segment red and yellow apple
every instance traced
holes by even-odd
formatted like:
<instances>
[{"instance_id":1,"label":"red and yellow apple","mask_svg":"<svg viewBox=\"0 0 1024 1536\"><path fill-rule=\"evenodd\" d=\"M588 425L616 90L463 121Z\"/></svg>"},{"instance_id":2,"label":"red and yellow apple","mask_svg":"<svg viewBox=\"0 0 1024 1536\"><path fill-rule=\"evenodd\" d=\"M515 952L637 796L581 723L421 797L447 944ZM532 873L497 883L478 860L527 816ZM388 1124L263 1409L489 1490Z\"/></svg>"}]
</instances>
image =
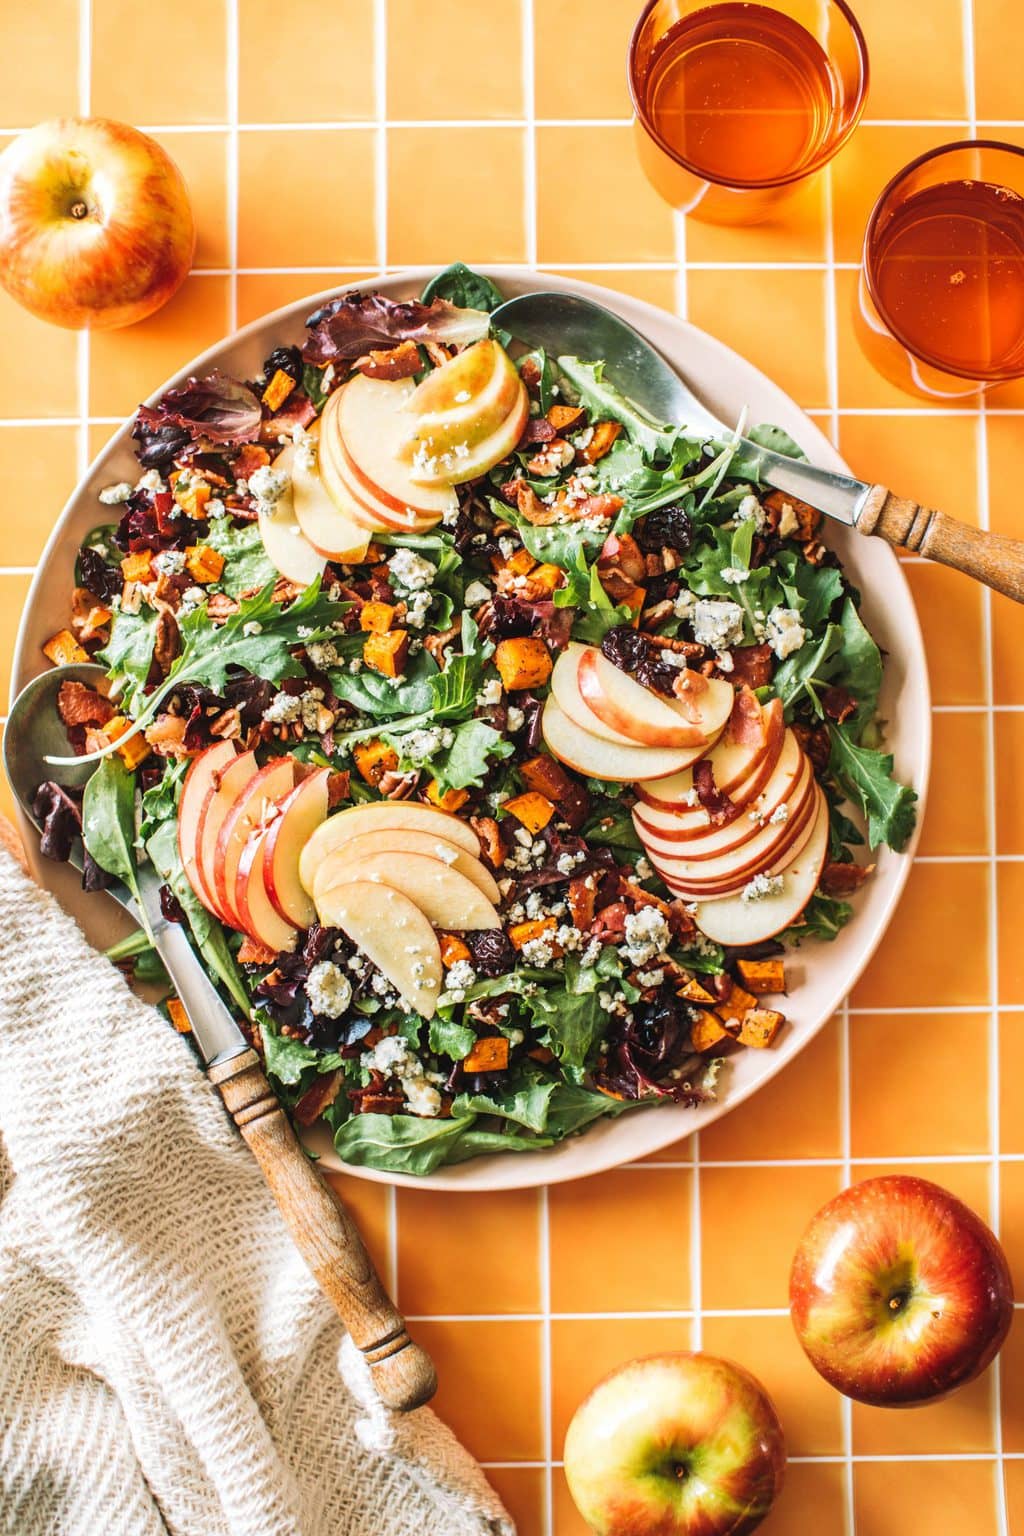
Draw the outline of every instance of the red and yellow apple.
<instances>
[{"instance_id":1,"label":"red and yellow apple","mask_svg":"<svg viewBox=\"0 0 1024 1536\"><path fill-rule=\"evenodd\" d=\"M801 1345L820 1374L846 1396L872 1405L906 1407L936 1400L975 1378L991 1363L1006 1337L1013 1315L1013 1290L1008 1264L997 1238L978 1216L947 1190L918 1177L894 1175L869 1179L844 1190L814 1216L798 1247L790 1278L791 1316Z\"/></svg>"},{"instance_id":2,"label":"red and yellow apple","mask_svg":"<svg viewBox=\"0 0 1024 1536\"><path fill-rule=\"evenodd\" d=\"M157 142L129 125L102 118L64 118L45 122L17 136L0 155L0 282L15 300L41 319L73 329L124 327L153 313L173 295L191 268L196 231L187 190L179 168Z\"/></svg>"},{"instance_id":3,"label":"red and yellow apple","mask_svg":"<svg viewBox=\"0 0 1024 1536\"><path fill-rule=\"evenodd\" d=\"M575 1412L567 1433L564 1454L565 1474L578 1510L597 1536L743 1536L754 1530L767 1515L781 1487L786 1462L782 1429L770 1398L753 1376L735 1363L706 1354L679 1352L641 1358L623 1366L599 1383Z\"/></svg>"},{"instance_id":4,"label":"red and yellow apple","mask_svg":"<svg viewBox=\"0 0 1024 1536\"><path fill-rule=\"evenodd\" d=\"M514 364L498 341L486 337L429 373L416 389L405 407L414 420L402 448L402 456L410 465L414 481L423 485L464 483L485 473L515 448L529 417L529 398Z\"/></svg>"}]
</instances>

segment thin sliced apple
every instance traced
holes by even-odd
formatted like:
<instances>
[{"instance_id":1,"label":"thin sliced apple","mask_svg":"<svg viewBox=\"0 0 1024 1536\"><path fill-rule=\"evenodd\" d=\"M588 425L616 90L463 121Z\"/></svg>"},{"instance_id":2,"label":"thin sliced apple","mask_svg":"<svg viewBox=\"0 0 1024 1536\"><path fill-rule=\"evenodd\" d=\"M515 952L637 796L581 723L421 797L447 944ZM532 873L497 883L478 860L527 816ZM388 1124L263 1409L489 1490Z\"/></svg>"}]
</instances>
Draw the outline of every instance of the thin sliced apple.
<instances>
[{"instance_id":1,"label":"thin sliced apple","mask_svg":"<svg viewBox=\"0 0 1024 1536\"><path fill-rule=\"evenodd\" d=\"M614 782L635 782L661 778L677 772L693 760L693 750L619 745L585 733L572 723L550 694L544 704L541 720L543 737L552 754L567 766L586 775Z\"/></svg>"},{"instance_id":2,"label":"thin sliced apple","mask_svg":"<svg viewBox=\"0 0 1024 1536\"><path fill-rule=\"evenodd\" d=\"M243 930L259 943L276 953L289 952L294 949L299 927L282 917L270 899L266 879L269 827L251 833L244 846L237 866L233 895L233 906Z\"/></svg>"},{"instance_id":3,"label":"thin sliced apple","mask_svg":"<svg viewBox=\"0 0 1024 1536\"><path fill-rule=\"evenodd\" d=\"M595 647L585 647L579 659L577 683L581 697L598 719L639 744L657 747L684 747L705 744L723 730L731 712L734 695L732 685L720 679L700 677L699 691L692 703L664 698L641 685L612 663Z\"/></svg>"},{"instance_id":4,"label":"thin sliced apple","mask_svg":"<svg viewBox=\"0 0 1024 1536\"><path fill-rule=\"evenodd\" d=\"M411 478L410 467L400 457L410 424L406 408L416 386L411 379L388 381L371 379L357 372L340 390L335 426L358 481L385 502L393 499L399 512L410 506L422 514L433 515L435 523L458 506L457 499L449 484L434 487L424 486Z\"/></svg>"},{"instance_id":5,"label":"thin sliced apple","mask_svg":"<svg viewBox=\"0 0 1024 1536\"><path fill-rule=\"evenodd\" d=\"M819 790L816 817L809 840L788 866L780 872L782 884L779 892L754 901L745 901L739 896L715 902L698 904L696 918L699 928L713 942L733 946L763 942L795 923L813 896L828 853L829 821L827 802Z\"/></svg>"},{"instance_id":6,"label":"thin sliced apple","mask_svg":"<svg viewBox=\"0 0 1024 1536\"><path fill-rule=\"evenodd\" d=\"M516 368L499 341L486 337L428 373L417 387L406 408L414 421L402 456L409 462L419 450L431 456L443 455L461 445L471 449L498 430L521 401L526 392Z\"/></svg>"},{"instance_id":7,"label":"thin sliced apple","mask_svg":"<svg viewBox=\"0 0 1024 1536\"><path fill-rule=\"evenodd\" d=\"M177 828L178 849L184 871L197 898L216 915L216 909L208 897L199 870L199 828L207 797L219 787L220 776L239 754L233 741L220 741L205 750L192 760L185 777L179 802Z\"/></svg>"},{"instance_id":8,"label":"thin sliced apple","mask_svg":"<svg viewBox=\"0 0 1024 1536\"><path fill-rule=\"evenodd\" d=\"M338 884L343 885L358 880L388 885L408 896L435 927L459 931L500 928L500 920L494 907L473 882L464 875L437 859L419 854L391 853L381 852L342 872ZM316 901L323 922L323 903L331 892L322 892Z\"/></svg>"},{"instance_id":9,"label":"thin sliced apple","mask_svg":"<svg viewBox=\"0 0 1024 1536\"><path fill-rule=\"evenodd\" d=\"M633 818L639 837L667 850L677 849L680 857L698 859L721 852L743 841L757 830L758 820L768 820L783 802L789 800L807 766L807 760L793 731L788 731L784 748L775 769L763 791L755 800L748 811L719 827L710 826L706 821L697 832L692 832L681 813L642 803L634 807Z\"/></svg>"},{"instance_id":10,"label":"thin sliced apple","mask_svg":"<svg viewBox=\"0 0 1024 1536\"><path fill-rule=\"evenodd\" d=\"M592 711L580 694L577 677L580 659L588 647L578 642L570 642L564 651L559 653L551 676L551 691L560 708L577 729L620 746L631 748L638 745L637 739L607 724ZM699 742L691 748L690 757L694 761L708 750L708 744L702 735Z\"/></svg>"},{"instance_id":11,"label":"thin sliced apple","mask_svg":"<svg viewBox=\"0 0 1024 1536\"><path fill-rule=\"evenodd\" d=\"M406 896L389 885L367 881L355 881L325 893L320 906L320 920L327 926L340 928L389 981L407 1005L428 1020L435 1013L443 976L438 939L423 912Z\"/></svg>"},{"instance_id":12,"label":"thin sliced apple","mask_svg":"<svg viewBox=\"0 0 1024 1536\"><path fill-rule=\"evenodd\" d=\"M299 878L299 859L302 851L317 828L325 823L328 815L330 769L322 768L303 779L280 806L280 814L268 828L264 867L264 881L270 901L280 916L300 929L307 929L315 918L315 909Z\"/></svg>"},{"instance_id":13,"label":"thin sliced apple","mask_svg":"<svg viewBox=\"0 0 1024 1536\"><path fill-rule=\"evenodd\" d=\"M301 852L299 860L299 877L304 889L312 894L318 866L330 853L350 840L367 832L385 830L393 831L412 830L428 833L453 844L475 857L479 857L480 845L473 828L453 814L416 801L376 801L346 808L329 817L310 837Z\"/></svg>"},{"instance_id":14,"label":"thin sliced apple","mask_svg":"<svg viewBox=\"0 0 1024 1536\"><path fill-rule=\"evenodd\" d=\"M450 452L442 454L422 467L417 463L412 467L416 485L433 486L462 484L482 476L512 453L520 439L529 419L529 398L523 387L521 398L498 428L489 436L471 449L468 444L459 445L468 449L466 453L461 453L458 446Z\"/></svg>"},{"instance_id":15,"label":"thin sliced apple","mask_svg":"<svg viewBox=\"0 0 1024 1536\"><path fill-rule=\"evenodd\" d=\"M288 444L274 461L273 468L287 478L287 487L271 509L258 511L258 524L261 538L268 558L282 576L300 585L309 585L324 570L325 560L306 538L297 518L295 474L297 465L294 445Z\"/></svg>"},{"instance_id":16,"label":"thin sliced apple","mask_svg":"<svg viewBox=\"0 0 1024 1536\"><path fill-rule=\"evenodd\" d=\"M378 853L417 854L438 860L466 876L491 903L496 904L502 899L496 881L477 856L469 854L462 848L429 832L404 829L399 832L388 829L378 829L348 840L321 861L314 876L312 893L314 902L321 892L340 882L343 872Z\"/></svg>"},{"instance_id":17,"label":"thin sliced apple","mask_svg":"<svg viewBox=\"0 0 1024 1536\"><path fill-rule=\"evenodd\" d=\"M411 505L397 506L393 501L385 499L372 489L359 474L352 458L344 444L336 441L334 461L339 484L349 499L347 503L356 516L373 521L375 526L402 532L427 532L436 526L438 519L436 513L424 514Z\"/></svg>"},{"instance_id":18,"label":"thin sliced apple","mask_svg":"<svg viewBox=\"0 0 1024 1536\"><path fill-rule=\"evenodd\" d=\"M775 767L782 750L785 736L784 712L781 699L772 699L762 710L764 740L759 744L737 743L731 734L731 722L713 747L705 754L710 763L716 788L743 806L763 789ZM690 811L693 805L694 779L691 769L658 783L654 789L643 788L638 792L643 802L665 810Z\"/></svg>"},{"instance_id":19,"label":"thin sliced apple","mask_svg":"<svg viewBox=\"0 0 1024 1536\"><path fill-rule=\"evenodd\" d=\"M214 781L207 793L199 821L197 836L197 871L205 898L204 904L225 923L230 922L229 914L222 908L217 894L216 873L216 855L220 832L226 818L241 792L259 771L255 753L249 751L239 755L214 777Z\"/></svg>"},{"instance_id":20,"label":"thin sliced apple","mask_svg":"<svg viewBox=\"0 0 1024 1536\"><path fill-rule=\"evenodd\" d=\"M672 877L662 877L673 893L688 903L726 899L742 892L755 876L763 874L768 877L773 877L785 869L803 849L813 833L816 819L817 802L812 795L811 803L796 835L789 840L785 847L778 849L769 863L755 868L749 868L737 875L704 885L693 887L675 882Z\"/></svg>"},{"instance_id":21,"label":"thin sliced apple","mask_svg":"<svg viewBox=\"0 0 1024 1536\"><path fill-rule=\"evenodd\" d=\"M234 903L236 875L241 856L250 834L261 825L268 823L276 803L281 800L293 789L295 780L295 760L290 757L278 757L260 769L241 791L226 814L218 836L214 864L215 887L218 904L232 926L244 931L244 925Z\"/></svg>"},{"instance_id":22,"label":"thin sliced apple","mask_svg":"<svg viewBox=\"0 0 1024 1536\"><path fill-rule=\"evenodd\" d=\"M672 844L638 833L651 859L656 858L662 867L675 871L681 880L688 873L697 881L714 879L730 872L730 864L735 868L755 863L761 858L766 862L772 850L790 837L794 827L813 801L814 779L809 759L804 758L800 775L785 803L787 810L785 819L775 823L744 820L741 837L731 843L718 838L736 829L736 822L719 829L693 854L690 843Z\"/></svg>"},{"instance_id":23,"label":"thin sliced apple","mask_svg":"<svg viewBox=\"0 0 1024 1536\"><path fill-rule=\"evenodd\" d=\"M328 491L321 476L319 461L311 466L306 455L291 449L292 505L295 521L306 543L320 562L320 570L327 558L344 563L357 563L364 558L371 534L343 512ZM318 447L319 432L310 431Z\"/></svg>"},{"instance_id":24,"label":"thin sliced apple","mask_svg":"<svg viewBox=\"0 0 1024 1536\"><path fill-rule=\"evenodd\" d=\"M756 874L773 870L788 859L791 850L799 846L801 838L813 823L816 805L815 786L812 780L803 798L784 827L762 828L757 838L742 847L702 864L668 859L648 848L647 853L653 865L678 893L685 892L694 899L700 894L714 894L742 885Z\"/></svg>"}]
</instances>

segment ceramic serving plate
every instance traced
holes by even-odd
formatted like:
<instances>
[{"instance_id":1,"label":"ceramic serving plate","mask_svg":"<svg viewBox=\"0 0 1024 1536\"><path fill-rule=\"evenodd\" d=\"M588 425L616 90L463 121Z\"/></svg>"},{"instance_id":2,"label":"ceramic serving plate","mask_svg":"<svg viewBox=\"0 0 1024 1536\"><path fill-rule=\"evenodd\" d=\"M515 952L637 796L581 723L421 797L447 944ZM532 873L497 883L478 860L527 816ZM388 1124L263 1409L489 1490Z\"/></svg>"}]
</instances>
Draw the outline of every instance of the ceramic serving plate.
<instances>
[{"instance_id":1,"label":"ceramic serving plate","mask_svg":"<svg viewBox=\"0 0 1024 1536\"><path fill-rule=\"evenodd\" d=\"M419 1178L352 1167L349 1172L374 1181L459 1191L527 1187L577 1178L646 1156L732 1111L784 1068L829 1019L859 977L880 942L905 884L915 843L902 855L878 849L876 873L855 899L856 916L832 944L806 943L786 961L792 987L786 1002L788 1024L775 1048L736 1054L721 1077L719 1101L697 1109L662 1104L601 1123L547 1151L480 1158ZM747 406L749 422L774 422L793 435L813 462L838 471L846 468L837 451L793 401L748 362L704 332L648 304L596 286L517 268L498 269L488 273L508 297L538 287L582 293L619 313L643 333L677 367L720 420L734 421ZM930 702L923 641L909 589L898 560L887 545L831 523L824 531L862 594L867 623L888 657L881 706L898 777L916 787L923 811L930 757ZM53 632L64 626L78 544L103 515L96 494L105 484L138 477L127 423L95 461L62 512L41 559L21 623L13 666L14 692L47 666L40 647ZM317 294L267 315L201 355L155 391L154 398L192 374L218 368L244 378L255 374L272 346L300 340L305 317L329 295ZM127 918L108 898L81 892L75 872L39 857L36 833L25 823L23 830L34 873L79 921L94 944L105 948L126 931ZM416 269L371 285L396 298L416 296L435 269ZM325 1133L311 1142L327 1166L342 1168ZM150 381L139 379L140 395Z\"/></svg>"}]
</instances>

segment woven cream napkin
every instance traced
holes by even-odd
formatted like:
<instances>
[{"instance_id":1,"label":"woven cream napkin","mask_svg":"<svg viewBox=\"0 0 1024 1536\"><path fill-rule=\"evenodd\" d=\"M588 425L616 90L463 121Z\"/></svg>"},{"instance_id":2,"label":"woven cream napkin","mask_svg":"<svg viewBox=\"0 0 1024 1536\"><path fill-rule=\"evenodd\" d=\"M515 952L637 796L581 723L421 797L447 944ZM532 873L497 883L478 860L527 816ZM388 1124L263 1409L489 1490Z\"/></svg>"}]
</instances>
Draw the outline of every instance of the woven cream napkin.
<instances>
[{"instance_id":1,"label":"woven cream napkin","mask_svg":"<svg viewBox=\"0 0 1024 1536\"><path fill-rule=\"evenodd\" d=\"M184 1042L155 1011L134 998L114 967L90 949L76 925L0 851L0 1125L6 1154L0 1165L0 1531L20 1536L432 1536L513 1536L514 1527L475 1462L430 1409L393 1417L376 1400L366 1369L291 1243L254 1162Z\"/></svg>"}]
</instances>

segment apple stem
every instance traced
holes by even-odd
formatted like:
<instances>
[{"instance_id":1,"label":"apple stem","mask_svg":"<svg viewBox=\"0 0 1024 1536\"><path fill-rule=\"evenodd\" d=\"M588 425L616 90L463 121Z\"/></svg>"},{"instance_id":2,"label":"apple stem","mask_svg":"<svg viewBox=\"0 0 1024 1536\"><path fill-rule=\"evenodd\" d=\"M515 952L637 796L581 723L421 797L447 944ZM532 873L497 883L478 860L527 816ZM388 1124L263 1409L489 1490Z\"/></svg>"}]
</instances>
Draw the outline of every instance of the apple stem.
<instances>
[{"instance_id":1,"label":"apple stem","mask_svg":"<svg viewBox=\"0 0 1024 1536\"><path fill-rule=\"evenodd\" d=\"M72 204L69 211L72 217L77 220L82 220L88 215L88 208L84 201L78 200Z\"/></svg>"}]
</instances>

